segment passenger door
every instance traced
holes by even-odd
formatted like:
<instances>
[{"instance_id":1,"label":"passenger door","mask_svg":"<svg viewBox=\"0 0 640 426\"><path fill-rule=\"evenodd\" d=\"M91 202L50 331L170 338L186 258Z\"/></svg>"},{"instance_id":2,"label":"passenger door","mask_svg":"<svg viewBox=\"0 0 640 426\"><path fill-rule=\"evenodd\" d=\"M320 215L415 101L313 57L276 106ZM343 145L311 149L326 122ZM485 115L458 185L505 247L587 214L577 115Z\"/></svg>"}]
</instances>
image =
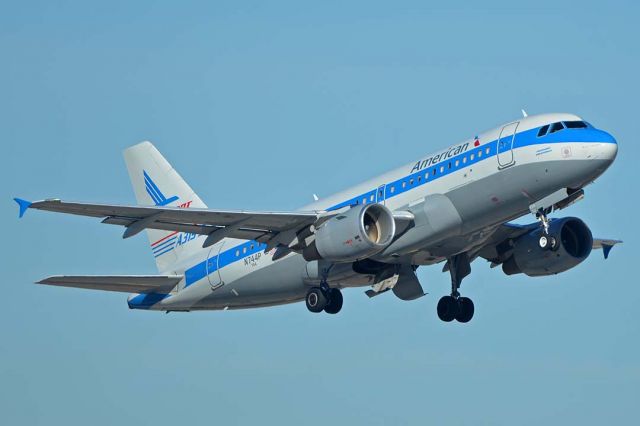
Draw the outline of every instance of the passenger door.
<instances>
[{"instance_id":1,"label":"passenger door","mask_svg":"<svg viewBox=\"0 0 640 426\"><path fill-rule=\"evenodd\" d=\"M224 245L224 240L219 243L220 244L215 244L210 250L206 264L206 271L208 279L212 289L216 289L220 287L224 284L221 278L219 267L219 260L220 254Z\"/></svg>"},{"instance_id":2,"label":"passenger door","mask_svg":"<svg viewBox=\"0 0 640 426\"><path fill-rule=\"evenodd\" d=\"M501 169L508 167L514 164L513 145L515 138L516 132L519 122L515 122L505 125L502 129L499 136L497 144L497 150L498 168Z\"/></svg>"}]
</instances>

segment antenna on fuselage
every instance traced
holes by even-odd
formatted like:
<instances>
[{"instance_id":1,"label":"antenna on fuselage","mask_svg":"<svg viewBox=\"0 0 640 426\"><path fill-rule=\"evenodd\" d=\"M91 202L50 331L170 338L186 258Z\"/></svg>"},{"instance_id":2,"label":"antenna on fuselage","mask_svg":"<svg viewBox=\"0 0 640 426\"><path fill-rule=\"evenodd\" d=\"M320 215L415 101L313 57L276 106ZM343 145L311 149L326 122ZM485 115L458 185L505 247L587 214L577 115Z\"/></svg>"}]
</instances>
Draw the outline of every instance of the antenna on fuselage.
<instances>
[{"instance_id":1,"label":"antenna on fuselage","mask_svg":"<svg viewBox=\"0 0 640 426\"><path fill-rule=\"evenodd\" d=\"M521 109L522 114L524 118L527 118L528 116L527 112L523 109Z\"/></svg>"}]
</instances>

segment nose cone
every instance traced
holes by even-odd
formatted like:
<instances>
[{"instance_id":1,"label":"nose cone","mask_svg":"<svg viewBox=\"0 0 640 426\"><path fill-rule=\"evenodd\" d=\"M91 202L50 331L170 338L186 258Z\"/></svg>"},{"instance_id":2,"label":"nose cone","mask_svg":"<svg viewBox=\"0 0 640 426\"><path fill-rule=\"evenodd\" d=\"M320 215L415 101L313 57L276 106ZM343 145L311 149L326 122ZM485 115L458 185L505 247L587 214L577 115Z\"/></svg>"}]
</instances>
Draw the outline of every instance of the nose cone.
<instances>
[{"instance_id":1,"label":"nose cone","mask_svg":"<svg viewBox=\"0 0 640 426\"><path fill-rule=\"evenodd\" d=\"M601 158L613 162L617 155L618 149L618 145L616 139L610 134L604 131L601 131L600 144L599 148L600 152L599 158Z\"/></svg>"}]
</instances>

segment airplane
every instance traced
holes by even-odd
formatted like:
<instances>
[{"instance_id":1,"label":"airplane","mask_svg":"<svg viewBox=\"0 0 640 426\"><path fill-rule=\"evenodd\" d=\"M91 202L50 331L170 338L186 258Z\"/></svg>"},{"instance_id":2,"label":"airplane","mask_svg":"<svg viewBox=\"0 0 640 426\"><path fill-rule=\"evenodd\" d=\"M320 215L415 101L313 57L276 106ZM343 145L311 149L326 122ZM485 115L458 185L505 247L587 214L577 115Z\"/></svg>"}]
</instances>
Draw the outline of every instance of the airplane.
<instances>
[{"instance_id":1,"label":"airplane","mask_svg":"<svg viewBox=\"0 0 640 426\"><path fill-rule=\"evenodd\" d=\"M403 301L414 300L426 295L416 273L417 267L442 263L451 278L451 292L438 300L437 314L441 321L467 323L475 315L473 300L460 294L461 281L470 274L472 262L481 257L508 275L523 273L532 277L558 274L579 265L595 249L602 249L605 260L619 240L594 238L589 227L577 217L549 218L550 214L584 198L584 188L605 172L617 156L617 143L613 136L572 114L556 113L528 116L523 110L523 118L509 122L331 196L316 200L298 211L278 212L210 209L150 142L142 142L123 151L138 205L93 204L50 199L34 202L16 198L21 218L29 208L99 218L106 224L123 226L125 239L146 231L159 275L53 276L40 280L39 284L132 293L127 300L129 308L167 312L256 308L304 301L309 312L337 314L343 306L342 288L367 287L366 296L376 297L389 291ZM529 214L536 221L524 226L509 222Z\"/></svg>"}]
</instances>

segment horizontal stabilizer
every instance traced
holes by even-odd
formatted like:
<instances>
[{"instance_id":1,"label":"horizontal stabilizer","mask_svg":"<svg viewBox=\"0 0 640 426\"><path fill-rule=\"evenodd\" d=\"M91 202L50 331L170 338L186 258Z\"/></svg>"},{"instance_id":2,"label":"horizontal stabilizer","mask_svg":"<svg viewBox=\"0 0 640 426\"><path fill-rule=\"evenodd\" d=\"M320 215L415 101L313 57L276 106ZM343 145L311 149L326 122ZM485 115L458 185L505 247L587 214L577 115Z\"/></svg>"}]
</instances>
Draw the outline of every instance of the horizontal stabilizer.
<instances>
[{"instance_id":1,"label":"horizontal stabilizer","mask_svg":"<svg viewBox=\"0 0 640 426\"><path fill-rule=\"evenodd\" d=\"M180 275L127 275L97 276L51 276L37 282L38 284L98 290L134 293L167 293L173 289L180 281L184 277Z\"/></svg>"}]
</instances>

